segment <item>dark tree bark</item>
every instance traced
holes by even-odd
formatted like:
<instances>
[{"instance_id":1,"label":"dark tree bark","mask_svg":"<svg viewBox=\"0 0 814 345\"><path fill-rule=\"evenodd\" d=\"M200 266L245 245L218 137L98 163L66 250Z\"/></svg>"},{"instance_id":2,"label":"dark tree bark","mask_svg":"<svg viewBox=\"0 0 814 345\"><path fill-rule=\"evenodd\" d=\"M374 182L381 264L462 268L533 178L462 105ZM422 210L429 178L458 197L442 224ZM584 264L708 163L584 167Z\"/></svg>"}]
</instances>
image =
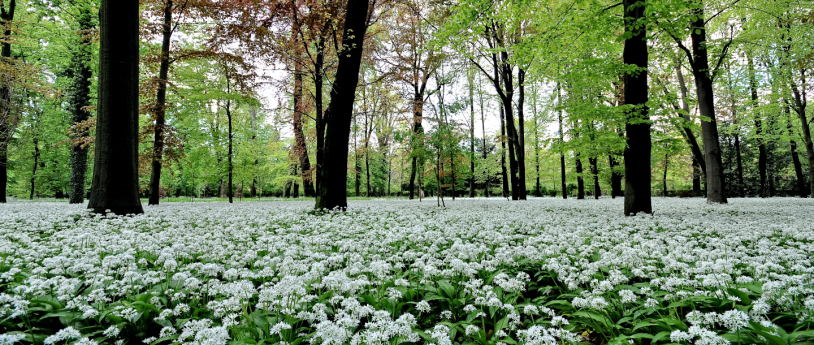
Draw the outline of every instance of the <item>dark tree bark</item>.
<instances>
[{"instance_id":1,"label":"dark tree bark","mask_svg":"<svg viewBox=\"0 0 814 345\"><path fill-rule=\"evenodd\" d=\"M506 128L504 118L504 109L502 106L500 109L501 133L501 148L502 146L501 155L501 172L502 176L503 198L510 196L509 187L509 180L507 171L506 166Z\"/></svg>"},{"instance_id":2,"label":"dark tree bark","mask_svg":"<svg viewBox=\"0 0 814 345\"><path fill-rule=\"evenodd\" d=\"M664 197L668 196L667 183L667 178L669 163L669 154L665 154L664 164L663 177L663 195Z\"/></svg>"},{"instance_id":3,"label":"dark tree bark","mask_svg":"<svg viewBox=\"0 0 814 345\"><path fill-rule=\"evenodd\" d=\"M738 189L738 195L742 197L745 196L744 193L743 165L742 161L741 148L740 137L736 132L734 135L734 143L736 154L736 170L738 182L737 191Z\"/></svg>"},{"instance_id":4,"label":"dark tree bark","mask_svg":"<svg viewBox=\"0 0 814 345\"><path fill-rule=\"evenodd\" d=\"M138 148L139 28L139 2L135 0L102 0L99 14L100 22L100 37L98 95L96 143L91 195L88 208L99 213L109 210L118 215L143 213L142 205L139 199L138 170Z\"/></svg>"},{"instance_id":5,"label":"dark tree bark","mask_svg":"<svg viewBox=\"0 0 814 345\"><path fill-rule=\"evenodd\" d=\"M624 212L625 216L633 215L642 212L652 214L651 193L651 173L650 169L651 145L649 110L646 104L648 97L648 81L647 77L648 59L645 19L645 0L624 0L625 31L631 35L626 39L623 54L624 63L639 68L635 73L624 73L624 103L628 108L628 120L626 124L627 146L624 152L625 177L624 204Z\"/></svg>"},{"instance_id":6,"label":"dark tree bark","mask_svg":"<svg viewBox=\"0 0 814 345\"><path fill-rule=\"evenodd\" d=\"M8 178L7 168L8 154L8 148L12 135L13 127L11 123L11 91L8 83L3 83L0 87L0 203L6 203L7 186ZM7 24L14 20L14 16L16 8L16 0L11 0L8 7L0 9L0 23L3 27L3 40L0 44L0 59L11 59L11 26Z\"/></svg>"},{"instance_id":7,"label":"dark tree bark","mask_svg":"<svg viewBox=\"0 0 814 345\"><path fill-rule=\"evenodd\" d=\"M469 78L469 90L470 112L470 168L469 191L469 197L472 198L476 197L475 190L475 149L474 142L475 144L474 127L475 118L474 101L474 94L473 79L470 73Z\"/></svg>"},{"instance_id":8,"label":"dark tree bark","mask_svg":"<svg viewBox=\"0 0 814 345\"><path fill-rule=\"evenodd\" d=\"M562 147L564 144L563 119L562 116L562 102L561 85L558 81L556 88L557 90L558 108L559 106L558 113L559 137L560 149L560 163L561 181L562 195L563 199L567 199L568 196L566 176L566 167L564 151Z\"/></svg>"},{"instance_id":9,"label":"dark tree bark","mask_svg":"<svg viewBox=\"0 0 814 345\"><path fill-rule=\"evenodd\" d=\"M517 108L518 108L517 116L518 126L516 136L516 144L518 172L518 185L519 189L518 193L519 200L527 200L526 170L525 163L525 135L524 114L525 92L525 79L526 71L522 68L518 68L518 85L519 91Z\"/></svg>"},{"instance_id":10,"label":"dark tree bark","mask_svg":"<svg viewBox=\"0 0 814 345\"><path fill-rule=\"evenodd\" d=\"M325 120L323 116L323 88L324 48L324 41L320 35L316 43L316 50L317 50L314 67L315 71L313 78L315 92L314 96L315 116L316 142L316 153L315 182L315 190L314 195L319 190L323 157L325 134Z\"/></svg>"},{"instance_id":11,"label":"dark tree bark","mask_svg":"<svg viewBox=\"0 0 814 345\"><path fill-rule=\"evenodd\" d=\"M367 28L369 0L348 0L346 13L345 24L342 37L342 52L339 56L335 80L331 92L331 99L327 112L327 129L325 146L323 155L324 163L321 179L320 189L317 193L315 209L347 209L347 172L348 146L350 130L356 87L358 83L364 39Z\"/></svg>"},{"instance_id":12,"label":"dark tree bark","mask_svg":"<svg viewBox=\"0 0 814 345\"><path fill-rule=\"evenodd\" d=\"M701 127L706 169L706 191L708 203L727 203L723 172L723 168L715 110L712 77L713 73L710 69L709 65L703 6L702 1L698 0L695 5L699 6L693 10L695 17L691 24L691 30L692 52L687 51L695 81L700 115L702 116Z\"/></svg>"},{"instance_id":13,"label":"dark tree bark","mask_svg":"<svg viewBox=\"0 0 814 345\"><path fill-rule=\"evenodd\" d=\"M682 105L681 103L681 116L683 120L681 129L684 137L690 147L693 157L695 169L701 168L700 169L701 174L706 175L706 166L703 153L698 143L696 136L690 127L691 121L690 115L688 90L680 64L676 60L676 73L680 88ZM700 180L698 191L700 192ZM680 109L676 106L676 110ZM697 177L700 179L700 175Z\"/></svg>"},{"instance_id":14,"label":"dark tree bark","mask_svg":"<svg viewBox=\"0 0 814 345\"><path fill-rule=\"evenodd\" d=\"M357 129L356 118L355 115L352 121L354 130L353 135L354 146L353 144L354 166L354 182L355 192L354 196L358 197L361 196L361 166L359 160L359 156L357 144Z\"/></svg>"},{"instance_id":15,"label":"dark tree bark","mask_svg":"<svg viewBox=\"0 0 814 345\"><path fill-rule=\"evenodd\" d=\"M767 197L768 193L767 186L767 167L768 155L765 140L763 137L763 127L760 114L755 114L754 125L755 123L755 132L758 144L758 168L760 181L759 188L759 193L760 197ZM752 105L752 107L757 107L758 101L757 85L754 68L754 64L751 55L747 55L747 67L749 75L749 81Z\"/></svg>"},{"instance_id":16,"label":"dark tree bark","mask_svg":"<svg viewBox=\"0 0 814 345\"><path fill-rule=\"evenodd\" d=\"M512 200L521 200L521 195L525 195L525 189L520 182L519 168L520 148L522 147L518 139L517 129L515 125L513 105L512 102L514 93L514 89L512 73L512 67L508 62L508 55L505 51L501 53L500 63L496 62L494 66L500 66L501 80L506 91L501 92L501 99L503 104L509 156L509 169Z\"/></svg>"},{"instance_id":17,"label":"dark tree bark","mask_svg":"<svg viewBox=\"0 0 814 345\"><path fill-rule=\"evenodd\" d=\"M487 158L488 150L487 148L485 126L485 114L483 100L483 95L479 91L480 110L481 114L482 132L482 157L485 161ZM489 191L491 176L487 175L486 180L484 184L484 189L486 199L489 197Z\"/></svg>"},{"instance_id":18,"label":"dark tree bark","mask_svg":"<svg viewBox=\"0 0 814 345\"><path fill-rule=\"evenodd\" d=\"M302 121L304 112L303 91L303 79L301 62L295 59L294 64L295 68L294 77L294 91L293 96L294 102L293 123L293 127L295 139L295 152L299 161L304 195L307 197L313 197L315 193L312 177L311 167L305 135L303 132L303 125ZM291 34L296 39L296 32Z\"/></svg>"},{"instance_id":19,"label":"dark tree bark","mask_svg":"<svg viewBox=\"0 0 814 345\"><path fill-rule=\"evenodd\" d=\"M616 171L616 167L619 166L619 162L617 160L612 154L608 156L609 161L609 165L611 170L611 194L612 198L621 197L623 196L622 189L622 185L623 175Z\"/></svg>"},{"instance_id":20,"label":"dark tree bark","mask_svg":"<svg viewBox=\"0 0 814 345\"><path fill-rule=\"evenodd\" d=\"M160 196L160 185L161 171L163 163L164 137L164 132L166 108L166 91L170 61L169 57L172 32L172 18L173 0L166 0L164 10L164 20L162 30L162 36L161 61L159 71L158 86L156 98L156 103L152 112L155 119L154 141L153 150L151 175L150 186L150 196L148 205L158 205Z\"/></svg>"},{"instance_id":21,"label":"dark tree bark","mask_svg":"<svg viewBox=\"0 0 814 345\"><path fill-rule=\"evenodd\" d=\"M234 194L233 187L233 128L232 123L231 104L231 100L227 100L226 105L226 112L228 123L228 179L227 194L229 201L229 203L233 203L233 198ZM228 77L227 78L227 93L229 93L230 89Z\"/></svg>"},{"instance_id":22,"label":"dark tree bark","mask_svg":"<svg viewBox=\"0 0 814 345\"><path fill-rule=\"evenodd\" d=\"M81 33L78 46L72 53L72 58L71 62L73 75L68 103L68 108L74 125L88 120L90 114L85 110L90 104L90 92L92 73L90 66L92 55L90 51L91 37L86 33L93 28L90 6L81 6L77 19ZM69 203L74 204L83 203L86 192L86 178L88 154L88 148L80 145L71 145L71 172L69 192ZM88 135L85 130L80 135Z\"/></svg>"},{"instance_id":23,"label":"dark tree bark","mask_svg":"<svg viewBox=\"0 0 814 345\"><path fill-rule=\"evenodd\" d=\"M601 192L599 181L598 162L597 158L589 158L590 169L593 177L593 189L594 199L599 199Z\"/></svg>"},{"instance_id":24,"label":"dark tree bark","mask_svg":"<svg viewBox=\"0 0 814 345\"><path fill-rule=\"evenodd\" d=\"M575 153L575 165L577 176L577 199L580 200L584 199L585 195L584 181L583 176L583 169L582 162L580 158L580 153Z\"/></svg>"},{"instance_id":25,"label":"dark tree bark","mask_svg":"<svg viewBox=\"0 0 814 345\"><path fill-rule=\"evenodd\" d=\"M786 105L784 109L787 119L787 128L790 138L790 153L792 157L796 180L796 191L799 197L805 198L807 195L807 191L805 185L805 177L803 173L802 165L797 152L797 142L794 140L795 136L791 120L790 110L790 106Z\"/></svg>"},{"instance_id":26,"label":"dark tree bark","mask_svg":"<svg viewBox=\"0 0 814 345\"><path fill-rule=\"evenodd\" d=\"M251 123L252 135L251 139L253 143L256 139L257 127L257 123L256 125L257 119L256 110L254 106L251 106L250 109ZM258 182L257 175L254 175L251 185L250 197L254 199L257 195L257 186ZM259 160L255 158L254 165L256 168L259 164Z\"/></svg>"},{"instance_id":27,"label":"dark tree bark","mask_svg":"<svg viewBox=\"0 0 814 345\"><path fill-rule=\"evenodd\" d=\"M413 154L412 152L411 172L409 184L409 199L414 199L415 195L415 185L417 170L423 165L415 151L419 149L419 145L423 145L423 137L424 131L422 122L423 120L424 95L426 91L427 80L429 76L427 74L424 79L419 83L413 84L414 92L413 97L413 136L411 139Z\"/></svg>"},{"instance_id":28,"label":"dark tree bark","mask_svg":"<svg viewBox=\"0 0 814 345\"><path fill-rule=\"evenodd\" d=\"M30 195L28 199L33 200L35 193L35 186L37 169L39 164L40 153L39 146L39 142L35 132L34 134L33 139L33 144L34 148L33 157L34 160L32 170L32 175L30 181Z\"/></svg>"}]
</instances>

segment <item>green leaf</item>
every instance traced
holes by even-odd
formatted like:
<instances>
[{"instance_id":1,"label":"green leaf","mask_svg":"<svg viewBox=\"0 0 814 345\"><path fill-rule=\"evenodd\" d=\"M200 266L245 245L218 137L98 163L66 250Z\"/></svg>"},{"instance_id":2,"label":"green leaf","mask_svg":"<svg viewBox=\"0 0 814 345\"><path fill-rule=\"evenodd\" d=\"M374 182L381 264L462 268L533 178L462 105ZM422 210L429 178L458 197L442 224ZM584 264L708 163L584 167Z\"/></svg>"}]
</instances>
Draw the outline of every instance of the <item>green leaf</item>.
<instances>
[{"instance_id":1,"label":"green leaf","mask_svg":"<svg viewBox=\"0 0 814 345\"><path fill-rule=\"evenodd\" d=\"M731 295L732 295L736 296L741 299L741 304L748 305L750 305L752 302L751 298L745 293L744 292L734 288L730 288L726 291Z\"/></svg>"}]
</instances>

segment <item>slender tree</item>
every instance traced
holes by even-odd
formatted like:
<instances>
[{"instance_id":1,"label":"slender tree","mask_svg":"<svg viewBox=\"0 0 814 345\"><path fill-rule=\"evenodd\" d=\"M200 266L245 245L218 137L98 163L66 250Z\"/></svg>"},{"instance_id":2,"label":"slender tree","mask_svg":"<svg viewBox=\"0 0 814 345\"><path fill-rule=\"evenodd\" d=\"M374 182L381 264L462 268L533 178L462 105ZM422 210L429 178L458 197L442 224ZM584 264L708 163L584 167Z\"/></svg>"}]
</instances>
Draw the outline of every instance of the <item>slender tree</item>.
<instances>
[{"instance_id":1,"label":"slender tree","mask_svg":"<svg viewBox=\"0 0 814 345\"><path fill-rule=\"evenodd\" d=\"M109 211L119 215L144 213L138 194L138 139L139 11L139 2L135 0L102 0L99 15L100 38L98 95L96 143L91 194L88 208L99 213Z\"/></svg>"},{"instance_id":2,"label":"slender tree","mask_svg":"<svg viewBox=\"0 0 814 345\"><path fill-rule=\"evenodd\" d=\"M162 36L162 41L159 72L156 99L156 103L152 112L155 119L154 138L152 157L152 167L151 172L149 205L158 205L160 197L160 185L164 144L164 128L166 121L165 117L166 113L166 95L167 83L170 61L170 47L173 30L173 0L165 0L163 12L164 16L161 30Z\"/></svg>"}]
</instances>

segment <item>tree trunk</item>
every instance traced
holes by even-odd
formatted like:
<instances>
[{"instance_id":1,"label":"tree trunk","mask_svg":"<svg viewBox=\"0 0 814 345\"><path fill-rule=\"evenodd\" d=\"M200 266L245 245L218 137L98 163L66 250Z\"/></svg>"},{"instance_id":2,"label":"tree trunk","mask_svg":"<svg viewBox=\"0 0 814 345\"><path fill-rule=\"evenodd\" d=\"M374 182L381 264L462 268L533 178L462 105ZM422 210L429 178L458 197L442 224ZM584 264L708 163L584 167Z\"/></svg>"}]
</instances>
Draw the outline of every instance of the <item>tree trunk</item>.
<instances>
[{"instance_id":1,"label":"tree trunk","mask_svg":"<svg viewBox=\"0 0 814 345\"><path fill-rule=\"evenodd\" d=\"M619 166L619 162L617 160L612 154L608 156L609 161L609 165L611 170L611 194L612 198L616 198L618 196L623 196L622 191L622 182L623 178L622 174L621 174L616 171L616 167Z\"/></svg>"},{"instance_id":2,"label":"tree trunk","mask_svg":"<svg viewBox=\"0 0 814 345\"><path fill-rule=\"evenodd\" d=\"M518 68L518 85L519 89L518 102L518 119L517 117L518 125L515 139L517 142L516 150L517 152L519 200L527 200L527 194L525 158L525 135L524 114L525 92L525 78L526 72L523 68Z\"/></svg>"},{"instance_id":3,"label":"tree trunk","mask_svg":"<svg viewBox=\"0 0 814 345\"><path fill-rule=\"evenodd\" d=\"M485 114L483 100L483 96L481 92L479 92L480 110L481 114L482 132L482 158L486 161L488 152L486 141L485 122ZM487 173L484 189L486 199L489 197L489 190L491 177Z\"/></svg>"},{"instance_id":4,"label":"tree trunk","mask_svg":"<svg viewBox=\"0 0 814 345\"><path fill-rule=\"evenodd\" d=\"M503 197L505 198L509 196L509 186L508 175L506 167L506 128L504 118L504 108L500 106L501 137L501 148L502 146L501 155L501 171L502 177Z\"/></svg>"},{"instance_id":5,"label":"tree trunk","mask_svg":"<svg viewBox=\"0 0 814 345\"><path fill-rule=\"evenodd\" d=\"M505 91L501 99L503 103L509 154L509 172L510 176L512 200L521 200L521 195L525 195L525 188L520 185L519 166L520 152L522 145L519 141L517 131L515 124L513 106L512 102L514 93L514 88L512 74L512 67L508 62L508 55L505 51L501 53L500 71L501 73L501 81L503 82Z\"/></svg>"},{"instance_id":6,"label":"tree trunk","mask_svg":"<svg viewBox=\"0 0 814 345\"><path fill-rule=\"evenodd\" d=\"M743 168L741 150L741 145L739 136L736 132L734 135L734 143L736 154L736 170L738 182L737 191L738 189L738 195L742 197L744 196L744 191Z\"/></svg>"},{"instance_id":7,"label":"tree trunk","mask_svg":"<svg viewBox=\"0 0 814 345\"><path fill-rule=\"evenodd\" d=\"M118 215L144 213L139 197L138 165L139 39L139 2L135 0L102 0L99 14L100 28L100 37L97 122L92 190L88 207L95 212L102 213L109 210Z\"/></svg>"},{"instance_id":8,"label":"tree trunk","mask_svg":"<svg viewBox=\"0 0 814 345\"><path fill-rule=\"evenodd\" d=\"M556 88L557 89L558 109L559 140L560 144L560 163L561 181L562 195L563 199L567 199L567 193L566 168L565 157L563 148L564 142L563 124L562 113L562 104L561 85L558 81Z\"/></svg>"},{"instance_id":9,"label":"tree trunk","mask_svg":"<svg viewBox=\"0 0 814 345\"><path fill-rule=\"evenodd\" d=\"M469 74L469 90L470 112L470 168L469 191L469 197L473 199L476 195L475 190L475 149L474 142L475 144L474 127L475 116L474 103L474 97L473 78L470 72Z\"/></svg>"},{"instance_id":10,"label":"tree trunk","mask_svg":"<svg viewBox=\"0 0 814 345\"><path fill-rule=\"evenodd\" d=\"M8 178L7 168L9 143L12 137L13 127L11 123L11 91L7 82L0 85L0 203L7 203L6 199ZM16 8L16 0L11 0L8 9L4 8L0 9L0 22L3 28L3 40L0 44L0 58L5 59L11 59L11 26L9 22L13 21Z\"/></svg>"},{"instance_id":11,"label":"tree trunk","mask_svg":"<svg viewBox=\"0 0 814 345\"><path fill-rule=\"evenodd\" d=\"M367 197L371 197L370 171L369 158L370 151L369 150L369 140L365 140L365 155L366 189L366 195Z\"/></svg>"},{"instance_id":12,"label":"tree trunk","mask_svg":"<svg viewBox=\"0 0 814 345\"><path fill-rule=\"evenodd\" d=\"M299 196L299 184L297 179L296 179L292 182L293 184L292 197L294 198L298 198ZM298 168L295 164L293 167L294 175L297 176L299 172Z\"/></svg>"},{"instance_id":13,"label":"tree trunk","mask_svg":"<svg viewBox=\"0 0 814 345\"><path fill-rule=\"evenodd\" d=\"M415 185L417 170L419 167L418 155L415 151L420 151L419 145L423 145L423 87L421 88L416 84L414 88L413 111L413 137L411 138L412 146L411 150L412 154L411 171L409 185L409 199L414 199Z\"/></svg>"},{"instance_id":14,"label":"tree trunk","mask_svg":"<svg viewBox=\"0 0 814 345\"><path fill-rule=\"evenodd\" d=\"M805 177L803 173L801 162L797 153L797 142L793 139L795 136L791 120L790 111L790 107L787 105L784 109L786 114L787 120L787 127L789 134L790 138L790 153L792 157L796 180L796 191L798 195L804 199L807 195L805 185Z\"/></svg>"},{"instance_id":15,"label":"tree trunk","mask_svg":"<svg viewBox=\"0 0 814 345\"><path fill-rule=\"evenodd\" d=\"M689 100L688 91L680 64L676 60L676 73L680 88L682 103L681 108L683 111L681 115L683 119L682 130L692 153L696 168L700 167L701 173L706 176L706 166L703 154L694 133L690 127L691 121L689 113ZM700 190L700 181L699 183L699 192Z\"/></svg>"},{"instance_id":16,"label":"tree trunk","mask_svg":"<svg viewBox=\"0 0 814 345\"><path fill-rule=\"evenodd\" d=\"M312 197L315 193L313 182L309 155L305 136L303 132L303 116L304 112L303 91L303 81L301 61L297 60L301 57L297 54L294 62L294 90L293 94L294 102L293 125L295 140L295 152L298 158L300 165L300 175L302 179L304 196L308 197ZM295 25L292 29L292 35L295 40L297 39L297 32L298 28ZM300 49L297 44L295 49Z\"/></svg>"},{"instance_id":17,"label":"tree trunk","mask_svg":"<svg viewBox=\"0 0 814 345\"><path fill-rule=\"evenodd\" d=\"M28 199L33 200L35 193L35 187L36 175L39 162L40 155L38 139L35 132L33 139L34 150L33 157L34 161L32 169L32 175L30 181L30 195Z\"/></svg>"},{"instance_id":18,"label":"tree trunk","mask_svg":"<svg viewBox=\"0 0 814 345\"><path fill-rule=\"evenodd\" d=\"M166 92L168 76L168 71L170 62L169 58L172 30L172 14L173 0L165 0L164 13L164 20L162 30L161 62L159 71L158 86L156 98L156 103L152 112L155 119L154 139L150 187L150 197L147 205L159 205L159 200L160 179L163 160L164 139L163 132L164 132L166 108Z\"/></svg>"},{"instance_id":19,"label":"tree trunk","mask_svg":"<svg viewBox=\"0 0 814 345\"><path fill-rule=\"evenodd\" d=\"M754 125L755 123L755 132L758 143L758 166L760 182L759 187L759 193L760 197L767 197L767 165L768 155L765 141L763 137L763 128L760 114L755 114ZM754 68L754 64L751 55L747 55L747 67L749 75L749 81L752 105L753 108L756 108L758 104L758 100L757 85Z\"/></svg>"},{"instance_id":20,"label":"tree trunk","mask_svg":"<svg viewBox=\"0 0 814 345\"><path fill-rule=\"evenodd\" d=\"M626 124L627 146L624 152L625 177L624 204L624 212L625 216L633 215L642 212L652 214L650 161L651 155L651 140L649 114L649 110L646 104L648 100L648 81L647 77L648 59L648 50L646 36L646 26L637 22L644 19L645 13L645 0L624 0L625 26L625 31L631 33L625 42L623 54L624 63L628 66L632 65L640 69L634 73L624 73L624 103L628 108L628 120Z\"/></svg>"},{"instance_id":21,"label":"tree trunk","mask_svg":"<svg viewBox=\"0 0 814 345\"><path fill-rule=\"evenodd\" d=\"M663 175L663 196L666 197L668 196L667 183L667 176L669 164L669 154L665 154L664 166Z\"/></svg>"},{"instance_id":22,"label":"tree trunk","mask_svg":"<svg viewBox=\"0 0 814 345\"><path fill-rule=\"evenodd\" d=\"M594 183L593 189L594 199L599 199L601 194L601 190L599 182L598 167L598 162L597 158L589 158L589 162L592 176L593 176L593 185Z\"/></svg>"},{"instance_id":23,"label":"tree trunk","mask_svg":"<svg viewBox=\"0 0 814 345\"><path fill-rule=\"evenodd\" d=\"M580 157L580 153L575 153L575 164L577 176L577 200L581 200L585 198L585 194L584 181L582 174L583 174L583 170L582 163Z\"/></svg>"},{"instance_id":24,"label":"tree trunk","mask_svg":"<svg viewBox=\"0 0 814 345\"><path fill-rule=\"evenodd\" d=\"M72 123L75 125L88 119L90 114L85 109L90 103L90 91L92 72L90 67L92 54L89 50L91 41L86 32L93 28L92 23L91 10L89 6L81 6L77 20L81 31L79 44L72 54L72 64L75 68L71 88L71 93L68 103L68 110L72 117ZM69 194L69 203L74 204L84 203L85 191L88 154L88 148L81 145L71 145L71 170ZM88 135L87 131L82 131L79 135Z\"/></svg>"},{"instance_id":25,"label":"tree trunk","mask_svg":"<svg viewBox=\"0 0 814 345\"><path fill-rule=\"evenodd\" d=\"M317 50L314 67L314 74L313 79L315 92L314 103L316 113L315 118L316 140L316 164L314 178L315 176L315 188L314 195L320 188L321 171L323 164L323 155L325 136L325 120L323 116L323 77L324 55L324 42L322 36L319 36L316 45Z\"/></svg>"},{"instance_id":26,"label":"tree trunk","mask_svg":"<svg viewBox=\"0 0 814 345\"><path fill-rule=\"evenodd\" d=\"M327 132L324 153L324 167L319 191L317 195L315 209L347 209L347 168L349 135L356 87L358 83L364 39L367 28L367 19L369 0L348 0L342 42L343 52L339 54L335 80L331 92L331 101L328 107L327 116Z\"/></svg>"},{"instance_id":27,"label":"tree trunk","mask_svg":"<svg viewBox=\"0 0 814 345\"><path fill-rule=\"evenodd\" d=\"M357 132L356 128L358 128L356 124L356 119L354 116L353 121L354 133L353 137L354 143L353 147L354 163L354 178L355 196L357 197L361 196L360 190L361 186L361 174L360 176L361 167L359 161L359 155L357 145Z\"/></svg>"},{"instance_id":28,"label":"tree trunk","mask_svg":"<svg viewBox=\"0 0 814 345\"><path fill-rule=\"evenodd\" d=\"M700 114L702 118L701 124L706 170L706 191L708 203L727 203L727 199L724 182L722 161L716 117L715 112L713 87L708 59L705 25L703 9L699 7L694 10L696 16L691 26L691 33L693 62L692 66L694 74Z\"/></svg>"},{"instance_id":29,"label":"tree trunk","mask_svg":"<svg viewBox=\"0 0 814 345\"><path fill-rule=\"evenodd\" d=\"M227 194L229 201L229 203L233 203L233 195L234 197L233 188L233 132L231 108L231 100L227 100L226 105L226 112L228 123L228 179ZM230 92L230 88L229 83L227 78L227 93Z\"/></svg>"}]
</instances>

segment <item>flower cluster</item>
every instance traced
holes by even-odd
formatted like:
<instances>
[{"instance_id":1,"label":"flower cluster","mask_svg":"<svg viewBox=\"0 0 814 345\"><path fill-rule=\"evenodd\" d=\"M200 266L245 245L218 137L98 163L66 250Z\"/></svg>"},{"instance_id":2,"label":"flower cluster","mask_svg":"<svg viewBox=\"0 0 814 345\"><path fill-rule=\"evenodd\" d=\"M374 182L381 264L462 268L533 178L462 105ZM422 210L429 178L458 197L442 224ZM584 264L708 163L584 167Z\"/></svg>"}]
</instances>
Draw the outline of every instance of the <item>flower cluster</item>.
<instances>
[{"instance_id":1,"label":"flower cluster","mask_svg":"<svg viewBox=\"0 0 814 345\"><path fill-rule=\"evenodd\" d=\"M163 343L223 345L232 340L266 339L266 343L352 344L431 343L557 344L592 340L638 342L645 339L697 344L724 344L738 337L759 343L762 336L782 331L792 334L814 315L813 217L808 200L779 198L770 200L734 199L730 205L708 205L699 199L656 199L656 215L621 216L621 199L591 201L536 199L516 204L498 200L457 200L440 209L429 203L378 200L354 203L350 212L307 213L311 202L173 203L147 208L144 215L129 217L90 214L81 206L52 203L14 202L0 208L0 321L0 344L15 344L32 335L48 344L132 344L132 340Z\"/></svg>"}]
</instances>

